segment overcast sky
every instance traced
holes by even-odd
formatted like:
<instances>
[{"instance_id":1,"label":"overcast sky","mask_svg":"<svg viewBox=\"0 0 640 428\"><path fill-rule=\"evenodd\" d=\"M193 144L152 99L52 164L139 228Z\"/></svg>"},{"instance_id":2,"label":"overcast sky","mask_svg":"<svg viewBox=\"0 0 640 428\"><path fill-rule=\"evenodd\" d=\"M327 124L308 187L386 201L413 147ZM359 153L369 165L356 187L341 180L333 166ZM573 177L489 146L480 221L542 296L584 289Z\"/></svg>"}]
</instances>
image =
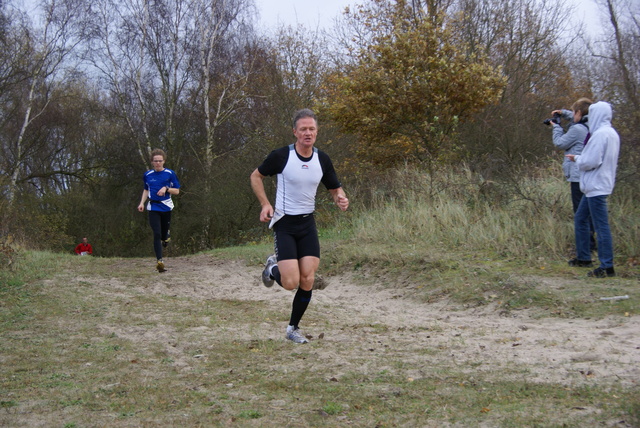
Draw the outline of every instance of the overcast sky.
<instances>
[{"instance_id":1,"label":"overcast sky","mask_svg":"<svg viewBox=\"0 0 640 428\"><path fill-rule=\"evenodd\" d=\"M352 6L363 2L356 0L255 0L260 13L260 19L261 25L272 29L281 24L302 24L314 30L318 26L324 29L329 29L333 23L333 19L340 15L346 6ZM577 5L574 15L576 20L586 20L591 26L598 25L597 10L593 0L569 0Z\"/></svg>"},{"instance_id":2,"label":"overcast sky","mask_svg":"<svg viewBox=\"0 0 640 428\"><path fill-rule=\"evenodd\" d=\"M260 13L260 20L263 25L273 28L281 24L302 24L314 30L318 26L326 29L330 27L335 17L339 16L346 6L354 5L358 3L356 0L255 0Z\"/></svg>"}]
</instances>

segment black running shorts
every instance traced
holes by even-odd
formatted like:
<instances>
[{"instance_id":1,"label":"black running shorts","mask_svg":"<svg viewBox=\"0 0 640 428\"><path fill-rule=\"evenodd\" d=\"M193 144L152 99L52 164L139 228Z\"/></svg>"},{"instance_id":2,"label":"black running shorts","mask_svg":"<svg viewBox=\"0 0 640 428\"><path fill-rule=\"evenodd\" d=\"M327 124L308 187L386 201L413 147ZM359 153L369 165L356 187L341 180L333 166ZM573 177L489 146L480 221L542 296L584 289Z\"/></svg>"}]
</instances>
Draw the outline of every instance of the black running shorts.
<instances>
[{"instance_id":1,"label":"black running shorts","mask_svg":"<svg viewBox=\"0 0 640 428\"><path fill-rule=\"evenodd\" d=\"M306 256L311 256L320 257L320 248L317 229L313 214L307 214L303 215L286 215L273 225L275 243L274 244L277 261L294 259L298 260Z\"/></svg>"}]
</instances>

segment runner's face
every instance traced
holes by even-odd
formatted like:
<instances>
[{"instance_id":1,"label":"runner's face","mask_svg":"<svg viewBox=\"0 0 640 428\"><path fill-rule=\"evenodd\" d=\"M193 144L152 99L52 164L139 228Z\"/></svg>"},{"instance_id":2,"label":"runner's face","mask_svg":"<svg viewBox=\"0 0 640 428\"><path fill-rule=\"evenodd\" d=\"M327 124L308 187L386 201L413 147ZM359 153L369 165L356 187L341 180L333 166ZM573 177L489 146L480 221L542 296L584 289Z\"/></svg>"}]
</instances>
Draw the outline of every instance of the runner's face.
<instances>
[{"instance_id":1,"label":"runner's face","mask_svg":"<svg viewBox=\"0 0 640 428\"><path fill-rule=\"evenodd\" d=\"M297 143L298 147L304 148L308 148L312 147L316 140L318 130L316 122L313 118L306 117L308 118L302 118L297 121L296 127L293 131L297 139Z\"/></svg>"},{"instance_id":2,"label":"runner's face","mask_svg":"<svg viewBox=\"0 0 640 428\"><path fill-rule=\"evenodd\" d=\"M152 165L155 171L162 171L164 168L164 161L165 163L163 156L159 155L157 155L153 157L152 161Z\"/></svg>"}]
</instances>

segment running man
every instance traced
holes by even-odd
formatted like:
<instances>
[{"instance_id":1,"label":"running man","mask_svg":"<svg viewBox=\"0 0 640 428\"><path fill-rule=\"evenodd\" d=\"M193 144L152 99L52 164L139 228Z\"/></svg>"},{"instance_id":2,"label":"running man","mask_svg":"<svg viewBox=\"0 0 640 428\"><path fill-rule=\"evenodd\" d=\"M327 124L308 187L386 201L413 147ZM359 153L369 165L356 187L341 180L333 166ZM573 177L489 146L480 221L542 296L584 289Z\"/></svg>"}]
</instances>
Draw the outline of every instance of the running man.
<instances>
[{"instance_id":1,"label":"running man","mask_svg":"<svg viewBox=\"0 0 640 428\"><path fill-rule=\"evenodd\" d=\"M180 184L176 173L172 170L163 167L166 160L166 155L164 151L160 149L154 149L151 153L150 158L153 169L147 171L144 175L144 188L138 208L138 212L144 212L146 201L146 206L148 213L150 226L152 229L154 238L153 243L154 251L157 259L156 268L159 272L165 272L165 266L163 260L163 247L167 246L170 240L170 230L171 212L174 207L171 195L179 195Z\"/></svg>"},{"instance_id":2,"label":"running man","mask_svg":"<svg viewBox=\"0 0 640 428\"><path fill-rule=\"evenodd\" d=\"M251 186L261 205L260 222L270 222L269 227L273 229L275 254L268 258L262 276L264 286L271 287L275 281L286 290L298 289L293 300L290 322L286 330L286 338L296 343L307 343L308 341L299 329L299 323L311 300L315 276L320 260L320 249L318 235L314 217L315 198L318 187L321 181L331 194L336 205L344 212L350 205L328 155L314 147L318 131L317 119L313 111L304 108L295 114L293 122L293 133L296 138L296 143L272 151L265 160L251 175ZM265 177L277 175L277 183L275 211L266 194L263 181Z\"/></svg>"}]
</instances>

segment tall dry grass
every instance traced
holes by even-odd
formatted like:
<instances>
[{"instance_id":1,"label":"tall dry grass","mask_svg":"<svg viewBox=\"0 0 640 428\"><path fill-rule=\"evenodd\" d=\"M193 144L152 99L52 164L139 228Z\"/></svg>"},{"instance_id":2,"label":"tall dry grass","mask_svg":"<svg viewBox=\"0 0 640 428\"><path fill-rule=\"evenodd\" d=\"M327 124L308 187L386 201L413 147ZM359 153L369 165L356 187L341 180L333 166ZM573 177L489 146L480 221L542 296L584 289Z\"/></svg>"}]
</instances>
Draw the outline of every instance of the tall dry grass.
<instances>
[{"instance_id":1,"label":"tall dry grass","mask_svg":"<svg viewBox=\"0 0 640 428\"><path fill-rule=\"evenodd\" d=\"M441 170L432 175L414 168L407 167L390 172L382 181L383 185L370 192L369 202L358 207L351 220L353 241L360 243L358 251L365 251L361 246L379 244L391 247L398 247L491 253L510 258L571 257L574 250L574 228L569 184L561 178L555 169L540 169L531 174L509 181L488 181L466 167L455 170ZM609 199L610 222L614 239L616 260L625 261L640 254L640 207L635 203L631 190L620 186Z\"/></svg>"}]
</instances>

